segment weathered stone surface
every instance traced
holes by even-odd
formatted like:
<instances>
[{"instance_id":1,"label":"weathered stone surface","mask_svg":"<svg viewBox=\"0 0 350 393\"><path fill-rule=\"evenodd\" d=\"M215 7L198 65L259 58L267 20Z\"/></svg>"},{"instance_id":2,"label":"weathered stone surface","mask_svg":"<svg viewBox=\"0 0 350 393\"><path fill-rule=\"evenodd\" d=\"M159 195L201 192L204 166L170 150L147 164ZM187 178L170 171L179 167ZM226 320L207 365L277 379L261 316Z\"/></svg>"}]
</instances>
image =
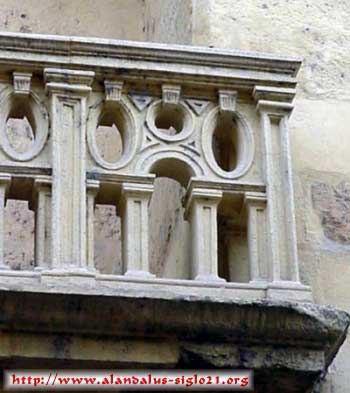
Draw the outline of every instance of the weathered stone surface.
<instances>
[{"instance_id":1,"label":"weathered stone surface","mask_svg":"<svg viewBox=\"0 0 350 393\"><path fill-rule=\"evenodd\" d=\"M347 214L343 214L347 191L338 189L340 183L349 184L349 160L350 142L348 130L349 119L349 57L347 48L350 42L347 22L350 12L349 2L268 0L255 1L197 0L194 9L194 42L202 45L218 47L233 47L266 51L292 53L302 56L304 61L300 74L300 82L293 114L290 122L296 205L298 247L302 282L311 284L316 302L335 305L349 311L350 300L348 286L350 277L349 258L350 254L347 233ZM325 393L347 393L349 385L349 345L346 341L330 371L329 378L324 389ZM312 194L312 184L325 184L325 195ZM314 196L322 204L321 210L315 208L313 202ZM327 223L327 229L322 222L323 216ZM332 212L325 212L329 206Z\"/></svg>"},{"instance_id":2,"label":"weathered stone surface","mask_svg":"<svg viewBox=\"0 0 350 393\"><path fill-rule=\"evenodd\" d=\"M28 209L28 202L22 201L8 200L6 209L5 210L5 254L4 258L6 264L15 270L33 270L35 265L34 260L34 213Z\"/></svg>"},{"instance_id":3,"label":"weathered stone surface","mask_svg":"<svg viewBox=\"0 0 350 393\"><path fill-rule=\"evenodd\" d=\"M323 183L317 183L312 185L312 196L314 208L316 209L320 218L324 231L326 237L331 240L342 244L349 245L350 243L350 184L343 182L336 187Z\"/></svg>"},{"instance_id":4,"label":"weathered stone surface","mask_svg":"<svg viewBox=\"0 0 350 393\"><path fill-rule=\"evenodd\" d=\"M303 179L315 171L323 171L313 177L311 184L318 181L337 187L338 181L333 184L330 178L349 175L349 140L348 135L349 113L348 90L349 80L347 73L349 58L347 21L349 17L349 6L348 2L271 0L261 1L195 0L193 16L194 33L193 42L208 45L300 54L306 60L301 72L302 80L294 113L291 122L291 130L295 179L299 253L301 264L301 277L303 282L312 284L316 302L331 303L348 310L350 302L348 284L350 275L349 262L349 252L346 244L338 242L323 242L324 230L317 212L312 205L311 185ZM134 39L142 35L141 39L147 39L142 30L145 25L134 22L143 18L136 2L128 2L125 14L122 2L114 3L111 8L110 2L100 2L98 9L90 1L76 2L72 5L61 1L38 2L35 8L31 1L14 1L2 3L3 30L83 35L96 35L105 34L110 37ZM349 384L349 345L345 344L334 367L330 370L332 379L326 392L347 393ZM111 17L102 25L94 22L105 14ZM160 41L172 31L172 27L164 34L160 33L154 40ZM14 228L17 234L22 229L22 225L15 226L12 221L8 228ZM176 30L183 30L183 20L176 24ZM82 17L77 19L71 16L78 10ZM7 247L17 250L8 238ZM109 228L101 224L102 232L109 232ZM182 247L177 246L171 248L176 252ZM101 247L100 261L104 260ZM25 258L31 260L30 251ZM106 247L109 255L111 248Z\"/></svg>"},{"instance_id":5,"label":"weathered stone surface","mask_svg":"<svg viewBox=\"0 0 350 393\"><path fill-rule=\"evenodd\" d=\"M205 368L220 367L225 368L246 367L255 369L258 392L266 385L271 392L275 392L274 386L284 386L284 392L304 392L322 374L344 339L350 320L348 315L333 308L308 304L294 304L279 302L239 302L211 297L204 299L200 296L188 297L170 290L166 294L156 290L144 290L142 286L133 286L128 290L105 289L105 296L94 295L99 289L85 289L85 294L75 287L68 296L66 283L61 290L59 284L54 288L20 288L16 291L0 290L1 327L5 333L1 337L1 364L4 368L12 365L8 353L16 354L16 367L26 367L32 360L41 365L46 358L45 368L64 360L63 367L72 367L83 364L90 368L88 361L94 358L93 367L196 367ZM299 379L293 380L297 374Z\"/></svg>"}]
</instances>

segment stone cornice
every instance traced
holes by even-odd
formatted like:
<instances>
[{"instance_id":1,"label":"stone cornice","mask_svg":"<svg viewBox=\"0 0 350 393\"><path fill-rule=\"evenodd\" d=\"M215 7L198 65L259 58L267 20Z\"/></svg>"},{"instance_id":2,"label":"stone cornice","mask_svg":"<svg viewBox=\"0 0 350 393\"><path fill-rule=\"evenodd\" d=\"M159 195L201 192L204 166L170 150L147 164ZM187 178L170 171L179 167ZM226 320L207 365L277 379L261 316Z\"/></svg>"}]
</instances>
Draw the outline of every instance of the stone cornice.
<instances>
[{"instance_id":1,"label":"stone cornice","mask_svg":"<svg viewBox=\"0 0 350 393\"><path fill-rule=\"evenodd\" d=\"M88 286L84 289L68 288L66 282L61 288L58 283L54 291L48 287L37 289L36 285L24 286L18 291L7 291L5 284L0 291L1 325L2 330L43 333L78 334L100 336L126 337L158 338L171 337L187 341L196 340L200 337L211 337L211 342L238 343L246 347L260 343L263 336L264 344L293 348L299 350L312 349L320 352L324 358L320 368L326 368L338 350L345 338L350 319L348 314L329 306L322 306L305 303L298 304L274 301L245 301L239 302L235 299L222 298L218 293L203 297L176 292L171 287L164 291L156 287L145 290L142 284L137 285L133 283L126 288L122 285L112 289L104 288L105 296L96 295L96 288ZM123 318L111 318L110 315L123 315Z\"/></svg>"},{"instance_id":2,"label":"stone cornice","mask_svg":"<svg viewBox=\"0 0 350 393\"><path fill-rule=\"evenodd\" d=\"M102 75L106 76L107 72L117 71L126 79L136 75L140 72L148 74L150 78L161 79L165 72L171 81L191 79L194 83L204 83L220 86L220 84L241 86L252 88L257 84L276 85L287 87L294 87L296 83L296 77L301 65L301 59L292 57L254 52L211 48L137 42L89 38L13 33L0 33L0 66L5 68L9 64L23 68L41 70L46 67L64 67L94 70L97 76Z\"/></svg>"}]
</instances>

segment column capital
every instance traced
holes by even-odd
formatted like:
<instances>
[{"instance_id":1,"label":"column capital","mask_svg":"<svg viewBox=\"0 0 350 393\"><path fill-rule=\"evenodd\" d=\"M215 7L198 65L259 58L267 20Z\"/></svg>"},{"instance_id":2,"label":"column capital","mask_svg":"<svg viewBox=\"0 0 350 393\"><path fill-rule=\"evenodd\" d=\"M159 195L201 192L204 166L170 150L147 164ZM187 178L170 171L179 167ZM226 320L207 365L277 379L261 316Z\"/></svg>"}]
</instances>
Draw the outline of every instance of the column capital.
<instances>
[{"instance_id":1,"label":"column capital","mask_svg":"<svg viewBox=\"0 0 350 393\"><path fill-rule=\"evenodd\" d=\"M98 180L88 179L86 182L87 192L92 196L96 196L98 193L100 187L100 183Z\"/></svg>"},{"instance_id":2,"label":"column capital","mask_svg":"<svg viewBox=\"0 0 350 393\"><path fill-rule=\"evenodd\" d=\"M267 197L265 193L253 192L246 192L244 195L244 207L253 206L261 207L265 207L267 203Z\"/></svg>"},{"instance_id":3,"label":"column capital","mask_svg":"<svg viewBox=\"0 0 350 393\"><path fill-rule=\"evenodd\" d=\"M7 191L11 183L11 175L6 173L0 173L0 186L4 186L6 188L6 192Z\"/></svg>"},{"instance_id":4,"label":"column capital","mask_svg":"<svg viewBox=\"0 0 350 393\"><path fill-rule=\"evenodd\" d=\"M121 194L122 198L128 196L148 197L152 196L153 190L154 192L154 188L153 184L137 183L122 183L122 185L121 190L122 188Z\"/></svg>"},{"instance_id":5,"label":"column capital","mask_svg":"<svg viewBox=\"0 0 350 393\"><path fill-rule=\"evenodd\" d=\"M222 199L223 193L222 191L208 188L190 187L187 191L185 198L185 217L188 216L193 205L193 202L198 200L205 201L209 205L217 205L220 201Z\"/></svg>"},{"instance_id":6,"label":"column capital","mask_svg":"<svg viewBox=\"0 0 350 393\"><path fill-rule=\"evenodd\" d=\"M41 189L42 188L51 188L52 182L51 176L39 175L35 177L34 182L34 189L37 190Z\"/></svg>"},{"instance_id":7,"label":"column capital","mask_svg":"<svg viewBox=\"0 0 350 393\"><path fill-rule=\"evenodd\" d=\"M38 201L38 195L40 192L44 192L48 193L51 192L52 182L52 180L50 176L43 175L39 175L34 178L32 194L32 198L29 202L29 207L32 211L33 210L37 207Z\"/></svg>"},{"instance_id":8,"label":"column capital","mask_svg":"<svg viewBox=\"0 0 350 393\"><path fill-rule=\"evenodd\" d=\"M271 86L255 86L253 92L253 96L257 104L257 110L268 114L273 116L280 117L287 115L290 115L294 107L293 102L296 93L296 89L292 88L283 88Z\"/></svg>"},{"instance_id":9,"label":"column capital","mask_svg":"<svg viewBox=\"0 0 350 393\"><path fill-rule=\"evenodd\" d=\"M95 74L93 71L89 71L73 70L65 69L45 68L44 71L44 77L46 84L46 90L50 93L73 93L83 95L88 95L91 91L91 87Z\"/></svg>"}]
</instances>

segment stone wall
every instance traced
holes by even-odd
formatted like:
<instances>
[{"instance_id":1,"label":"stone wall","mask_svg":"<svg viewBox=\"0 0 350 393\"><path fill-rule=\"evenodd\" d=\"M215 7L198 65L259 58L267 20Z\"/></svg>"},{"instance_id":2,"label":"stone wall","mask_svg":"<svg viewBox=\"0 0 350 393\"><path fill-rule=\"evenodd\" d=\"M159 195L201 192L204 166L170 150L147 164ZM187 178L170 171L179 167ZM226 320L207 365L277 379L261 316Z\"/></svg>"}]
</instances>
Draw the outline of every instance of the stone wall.
<instances>
[{"instance_id":1,"label":"stone wall","mask_svg":"<svg viewBox=\"0 0 350 393\"><path fill-rule=\"evenodd\" d=\"M193 44L281 53L302 56L304 62L299 78L300 82L294 111L291 120L291 137L293 152L294 181L296 204L298 245L303 283L311 284L316 302L334 305L348 311L350 310L350 261L349 232L350 210L350 140L349 135L350 113L350 72L350 32L348 28L350 13L350 3L346 1L310 0L197 0L195 4ZM350 345L348 340L342 348L335 362L331 367L329 379L323 388L325 392L346 393L350 382Z\"/></svg>"}]
</instances>

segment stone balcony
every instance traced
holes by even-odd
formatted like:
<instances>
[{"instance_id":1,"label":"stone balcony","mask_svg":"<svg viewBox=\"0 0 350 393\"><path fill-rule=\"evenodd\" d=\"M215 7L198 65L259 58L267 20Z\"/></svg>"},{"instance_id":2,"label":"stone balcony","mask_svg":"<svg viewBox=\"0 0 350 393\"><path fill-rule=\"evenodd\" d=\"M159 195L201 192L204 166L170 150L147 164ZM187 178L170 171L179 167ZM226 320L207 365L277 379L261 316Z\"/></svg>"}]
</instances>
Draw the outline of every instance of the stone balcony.
<instances>
[{"instance_id":1,"label":"stone balcony","mask_svg":"<svg viewBox=\"0 0 350 393\"><path fill-rule=\"evenodd\" d=\"M305 391L324 373L344 339L349 322L347 315L332 308L312 305L311 289L300 282L296 240L288 120L292 111L300 59L256 53L106 40L13 34L0 34L0 281L2 342L0 355L4 366L28 366L32 361L47 366L195 367L249 367L256 371L258 392ZM157 276L150 263L150 205L156 178L167 177L176 180L184 188L183 215L189 227L190 245L188 264L170 277ZM4 208L9 199L26 200L35 216L35 266L31 271L10 269L4 257ZM106 274L94 266L94 209L97 204L114 205L121 222L122 271L118 274ZM122 142L118 159L107 161L101 152L96 135L98 127L115 128ZM34 138L26 150L18 150L8 131L12 122L25 121Z\"/></svg>"}]
</instances>

